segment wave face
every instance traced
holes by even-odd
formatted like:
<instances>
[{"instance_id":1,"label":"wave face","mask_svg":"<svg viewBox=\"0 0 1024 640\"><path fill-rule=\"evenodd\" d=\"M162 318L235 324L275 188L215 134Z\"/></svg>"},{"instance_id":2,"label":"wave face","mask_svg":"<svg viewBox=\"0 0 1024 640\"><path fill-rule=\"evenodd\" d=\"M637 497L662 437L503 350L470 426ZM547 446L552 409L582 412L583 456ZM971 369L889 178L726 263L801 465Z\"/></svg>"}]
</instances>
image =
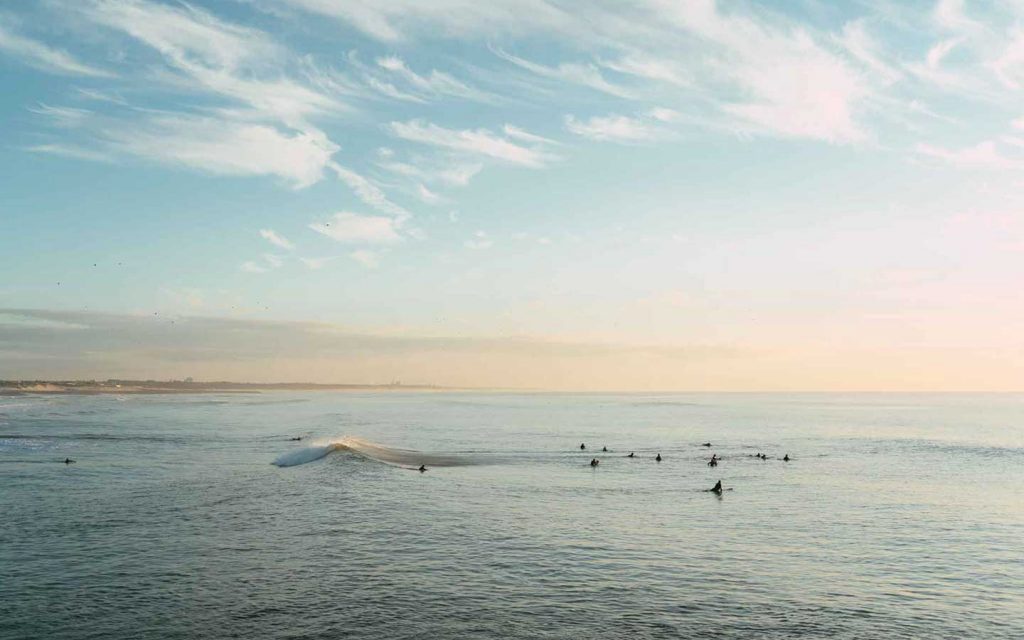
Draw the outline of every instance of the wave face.
<instances>
[{"instance_id":1,"label":"wave face","mask_svg":"<svg viewBox=\"0 0 1024 640\"><path fill-rule=\"evenodd\" d=\"M281 455L272 463L278 467L288 467L309 463L324 457L335 451L346 451L374 461L397 466L417 468L421 465L432 467L446 467L479 464L473 457L448 454L427 453L411 450L388 447L354 437L342 437L342 438L316 441L313 445L294 450Z\"/></svg>"}]
</instances>

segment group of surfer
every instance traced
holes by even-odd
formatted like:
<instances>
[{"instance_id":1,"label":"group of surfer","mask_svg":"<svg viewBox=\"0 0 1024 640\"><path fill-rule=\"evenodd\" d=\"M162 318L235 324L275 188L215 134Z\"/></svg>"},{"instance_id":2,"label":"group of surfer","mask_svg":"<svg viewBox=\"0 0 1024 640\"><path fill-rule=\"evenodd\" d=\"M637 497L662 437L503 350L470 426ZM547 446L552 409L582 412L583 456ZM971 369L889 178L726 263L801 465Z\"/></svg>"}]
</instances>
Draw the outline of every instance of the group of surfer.
<instances>
[{"instance_id":1,"label":"group of surfer","mask_svg":"<svg viewBox=\"0 0 1024 640\"><path fill-rule=\"evenodd\" d=\"M593 457L589 466L595 467L599 464L599 460ZM654 459L658 462L662 462L662 457L659 452ZM635 458L635 452L631 451L626 457L631 458ZM585 443L581 443L579 448L582 450L586 450L586 446ZM608 452L607 446L603 446L601 452Z\"/></svg>"},{"instance_id":2,"label":"group of surfer","mask_svg":"<svg viewBox=\"0 0 1024 640\"><path fill-rule=\"evenodd\" d=\"M720 495L725 491L729 491L733 489L723 487L720 479L712 488L704 491L715 493ZM714 453L706 465L713 468L717 467L721 459ZM592 458L589 464L592 468L598 466L601 462L596 458ZM767 456L760 452L753 456L762 460L767 460ZM656 462L662 462L662 457L659 451L655 458ZM791 461L787 452L782 459L785 463ZM630 451L626 458L636 458L635 452ZM579 450L586 450L586 443L580 443ZM705 442L700 445L707 448L713 445L709 442ZM607 446L602 446L602 452L608 452ZM426 470L421 467L421 471Z\"/></svg>"}]
</instances>

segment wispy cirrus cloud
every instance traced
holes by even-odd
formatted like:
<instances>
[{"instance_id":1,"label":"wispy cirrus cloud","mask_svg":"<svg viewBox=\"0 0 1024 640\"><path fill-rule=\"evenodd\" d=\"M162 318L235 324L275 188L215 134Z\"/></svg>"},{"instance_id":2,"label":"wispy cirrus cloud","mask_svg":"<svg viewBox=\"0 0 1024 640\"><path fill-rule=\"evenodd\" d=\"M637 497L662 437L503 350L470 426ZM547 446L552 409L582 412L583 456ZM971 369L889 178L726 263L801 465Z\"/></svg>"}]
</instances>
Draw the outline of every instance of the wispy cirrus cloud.
<instances>
[{"instance_id":1,"label":"wispy cirrus cloud","mask_svg":"<svg viewBox=\"0 0 1024 640\"><path fill-rule=\"evenodd\" d=\"M470 86L448 73L433 69L426 75L421 75L409 68L405 61L396 56L384 56L376 59L376 65L381 69L385 70L405 83L412 91L416 91L418 95L412 96L419 101L423 101L428 97L433 98L450 97L486 103L495 102L496 96Z\"/></svg>"},{"instance_id":2,"label":"wispy cirrus cloud","mask_svg":"<svg viewBox=\"0 0 1024 640\"><path fill-rule=\"evenodd\" d=\"M110 78L115 76L113 72L82 62L67 52L17 33L7 26L0 19L0 51L18 58L27 64L47 72L66 75L100 78Z\"/></svg>"},{"instance_id":3,"label":"wispy cirrus cloud","mask_svg":"<svg viewBox=\"0 0 1024 640\"><path fill-rule=\"evenodd\" d=\"M287 250L291 250L295 248L295 244L288 240L271 229L261 229L259 232L260 236L272 244L276 246Z\"/></svg>"},{"instance_id":4,"label":"wispy cirrus cloud","mask_svg":"<svg viewBox=\"0 0 1024 640\"><path fill-rule=\"evenodd\" d=\"M579 120L569 114L565 120L566 128L571 132L579 136L599 141L630 142L637 142L648 141L654 138L656 131L650 124L638 119L620 115L598 116L592 117L586 120Z\"/></svg>"},{"instance_id":5,"label":"wispy cirrus cloud","mask_svg":"<svg viewBox=\"0 0 1024 640\"><path fill-rule=\"evenodd\" d=\"M109 154L97 150L66 143L48 143L44 144L33 145L25 147L27 151L58 156L80 160L84 160L96 162L111 162L115 159Z\"/></svg>"},{"instance_id":6,"label":"wispy cirrus cloud","mask_svg":"<svg viewBox=\"0 0 1024 640\"><path fill-rule=\"evenodd\" d=\"M557 82L577 84L604 93L621 98L632 98L635 93L631 90L614 84L605 79L598 66L592 63L561 63L556 66L545 66L508 53L496 48L495 53L503 59L519 67L537 75Z\"/></svg>"},{"instance_id":7,"label":"wispy cirrus cloud","mask_svg":"<svg viewBox=\"0 0 1024 640\"><path fill-rule=\"evenodd\" d=\"M419 159L416 164L390 160L378 161L377 166L392 173L430 183L441 183L446 186L463 187L467 185L471 179L483 169L483 164L468 162L451 163L447 160L431 161Z\"/></svg>"},{"instance_id":8,"label":"wispy cirrus cloud","mask_svg":"<svg viewBox=\"0 0 1024 640\"><path fill-rule=\"evenodd\" d=\"M331 168L353 191L364 203L382 212L403 219L411 215L409 211L391 201L379 186L355 171L335 163L331 163Z\"/></svg>"},{"instance_id":9,"label":"wispy cirrus cloud","mask_svg":"<svg viewBox=\"0 0 1024 640\"><path fill-rule=\"evenodd\" d=\"M266 34L258 30L226 22L203 10L190 5L173 6L140 0L126 1L104 0L79 7L85 18L101 26L123 34L159 53L171 68L184 75L198 87L246 105L258 116L278 120L292 127L307 126L306 119L311 115L342 108L336 99L282 76L275 69L282 69L289 55Z\"/></svg>"},{"instance_id":10,"label":"wispy cirrus cloud","mask_svg":"<svg viewBox=\"0 0 1024 640\"><path fill-rule=\"evenodd\" d=\"M212 109L208 106L177 111L136 108L121 99L110 101L102 91L89 88L87 98L101 97L114 109L90 118L81 110L41 105L37 112L68 127L77 127L77 141L63 140L37 149L55 153L74 148L84 151L74 157L92 159L128 155L223 175L276 176L300 189L320 180L337 147L322 130L310 124L308 117L337 110L342 106L333 98L283 75L290 54L263 32L221 20L209 12L190 5L170 5L142 0L98 0L69 7L70 14L97 26L100 34L113 34L158 53L167 67L152 74L152 84L179 91L212 94L228 101L225 106Z\"/></svg>"},{"instance_id":11,"label":"wispy cirrus cloud","mask_svg":"<svg viewBox=\"0 0 1024 640\"><path fill-rule=\"evenodd\" d=\"M282 178L296 188L307 187L320 180L338 147L316 131L284 131L269 125L181 114L154 116L129 126L104 128L101 135L109 148L159 162L181 165L225 175L268 175Z\"/></svg>"},{"instance_id":12,"label":"wispy cirrus cloud","mask_svg":"<svg viewBox=\"0 0 1024 640\"><path fill-rule=\"evenodd\" d=\"M399 231L401 223L390 217L360 215L355 213L343 211L335 214L327 221L311 223L308 228L339 242L353 244L393 244L399 242L403 239Z\"/></svg>"},{"instance_id":13,"label":"wispy cirrus cloud","mask_svg":"<svg viewBox=\"0 0 1024 640\"><path fill-rule=\"evenodd\" d=\"M418 184L416 190L417 195L422 202L432 205L438 204L444 201L443 197L432 191L422 184Z\"/></svg>"},{"instance_id":14,"label":"wispy cirrus cloud","mask_svg":"<svg viewBox=\"0 0 1024 640\"><path fill-rule=\"evenodd\" d=\"M552 158L551 154L542 149L520 145L504 137L499 136L486 129L464 130L449 129L421 120L414 120L405 122L391 122L388 127L392 134L399 138L409 141L433 146L471 156L476 156L512 164L535 168L544 167Z\"/></svg>"},{"instance_id":15,"label":"wispy cirrus cloud","mask_svg":"<svg viewBox=\"0 0 1024 640\"><path fill-rule=\"evenodd\" d=\"M360 3L335 2L331 0L282 0L287 4L309 12L334 18L348 23L370 36L385 42L397 42L407 39L410 35L441 27L454 36L476 38L502 33L527 33L536 29L558 32L572 29L578 21L575 15L543 0L493 0L483 3L472 0L450 0L440 3L422 2L418 0L392 0L388 2Z\"/></svg>"}]
</instances>

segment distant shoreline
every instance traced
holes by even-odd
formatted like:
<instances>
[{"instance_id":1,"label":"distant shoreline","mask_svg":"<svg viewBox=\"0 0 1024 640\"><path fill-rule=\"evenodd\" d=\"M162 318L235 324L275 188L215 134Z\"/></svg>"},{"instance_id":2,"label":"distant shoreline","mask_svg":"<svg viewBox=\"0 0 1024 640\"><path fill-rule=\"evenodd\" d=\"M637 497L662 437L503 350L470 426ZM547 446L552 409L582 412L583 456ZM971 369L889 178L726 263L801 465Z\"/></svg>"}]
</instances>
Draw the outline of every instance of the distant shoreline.
<instances>
[{"instance_id":1,"label":"distant shoreline","mask_svg":"<svg viewBox=\"0 0 1024 640\"><path fill-rule=\"evenodd\" d=\"M376 384L258 383L114 380L104 381L0 381L0 395L25 395L70 394L74 395L187 394L223 393L250 394L272 391L449 391L455 389L430 385Z\"/></svg>"}]
</instances>

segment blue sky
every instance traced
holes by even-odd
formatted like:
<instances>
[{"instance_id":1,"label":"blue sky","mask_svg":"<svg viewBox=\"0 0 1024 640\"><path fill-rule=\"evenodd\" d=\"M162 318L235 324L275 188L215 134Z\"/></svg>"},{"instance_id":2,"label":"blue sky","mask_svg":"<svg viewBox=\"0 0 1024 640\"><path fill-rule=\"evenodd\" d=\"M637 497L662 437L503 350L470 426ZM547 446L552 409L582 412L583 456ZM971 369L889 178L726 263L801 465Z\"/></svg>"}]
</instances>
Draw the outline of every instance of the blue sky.
<instances>
[{"instance_id":1,"label":"blue sky","mask_svg":"<svg viewBox=\"0 0 1024 640\"><path fill-rule=\"evenodd\" d=\"M58 329L107 331L110 316L182 326L190 318L215 318L303 332L313 325L361 336L510 341L502 358L515 358L522 341L585 346L601 356L601 376L577 374L570 358L546 386L573 388L939 388L1020 388L1024 330L1024 214L1021 209L1024 162L1024 7L1014 2L690 2L436 1L247 0L193 3L119 0L0 2L0 118L0 274L0 376L174 374L182 370L255 378L255 372L197 352L186 366L136 352L144 335L98 350L82 333L80 353L56 363L43 346ZM503 375L466 365L432 368L406 342L401 358L375 351L344 364L294 360L289 376L362 378L359 362L383 378L411 371L423 381L521 386L552 367L532 349ZM725 353L710 382L680 361L623 365L609 349L694 349ZM882 356L897 373L879 383L872 366ZM17 332L42 321L36 344ZM761 363L738 366L737 351Z\"/></svg>"}]
</instances>

